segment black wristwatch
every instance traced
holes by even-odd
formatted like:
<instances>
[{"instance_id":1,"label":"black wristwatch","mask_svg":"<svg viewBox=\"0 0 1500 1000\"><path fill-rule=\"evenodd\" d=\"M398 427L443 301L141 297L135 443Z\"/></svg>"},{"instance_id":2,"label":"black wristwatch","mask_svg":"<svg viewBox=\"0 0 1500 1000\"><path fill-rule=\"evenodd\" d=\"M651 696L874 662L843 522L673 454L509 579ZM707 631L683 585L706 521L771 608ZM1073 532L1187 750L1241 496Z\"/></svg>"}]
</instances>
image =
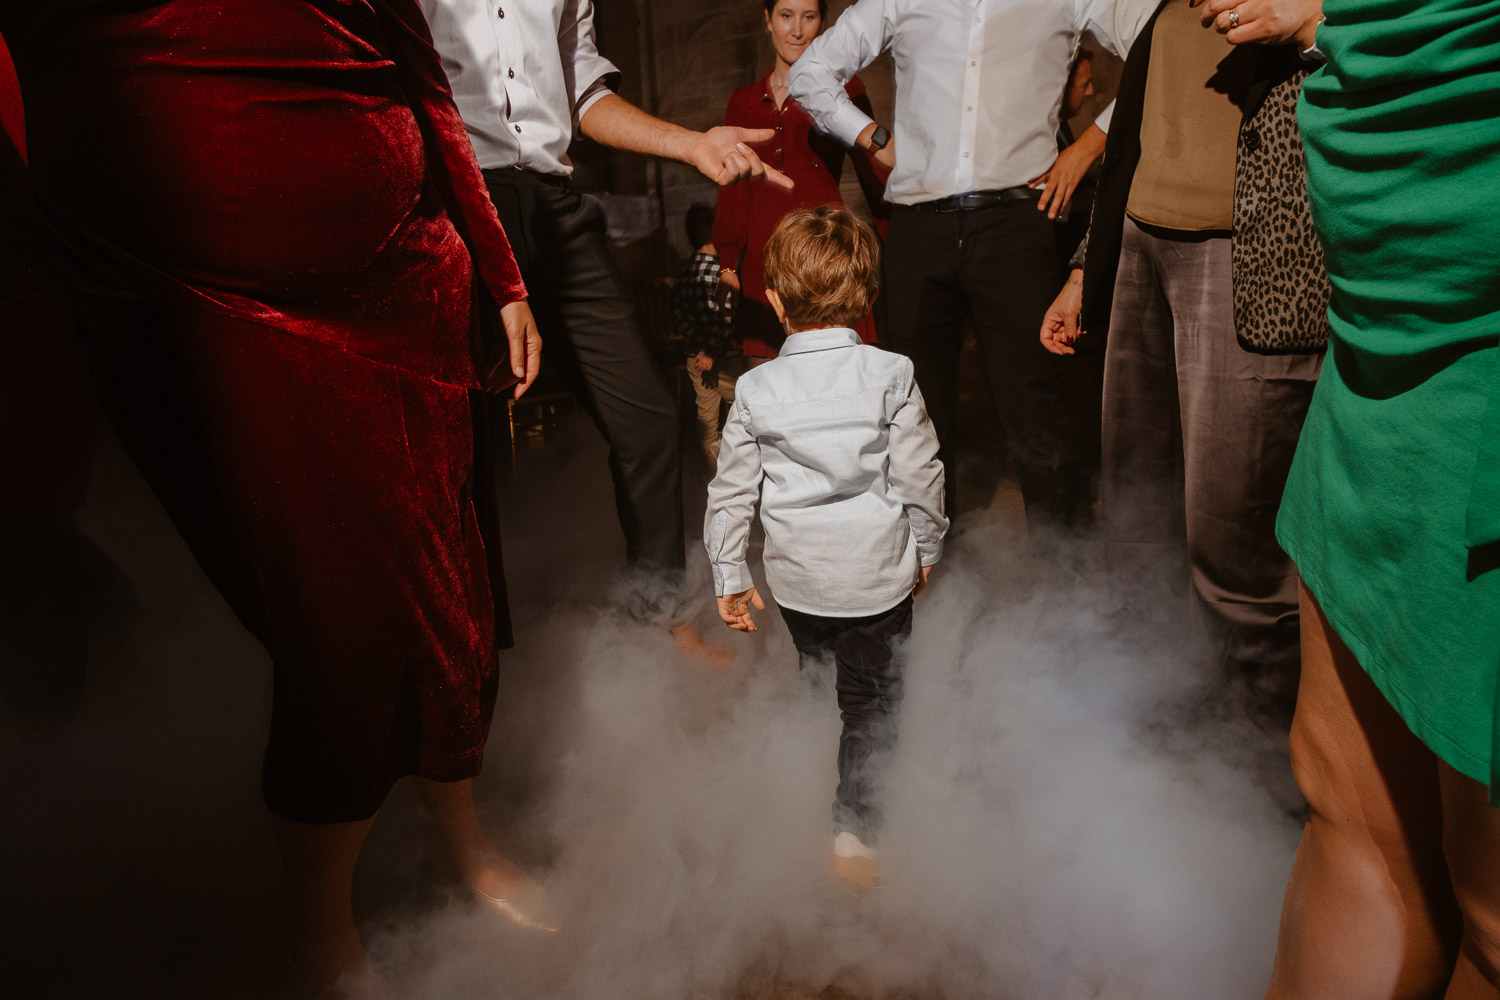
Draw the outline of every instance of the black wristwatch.
<instances>
[{"instance_id":1,"label":"black wristwatch","mask_svg":"<svg viewBox=\"0 0 1500 1000\"><path fill-rule=\"evenodd\" d=\"M884 149L889 143L891 139L891 134L889 130L883 126L877 125L870 139L870 144L873 149Z\"/></svg>"}]
</instances>

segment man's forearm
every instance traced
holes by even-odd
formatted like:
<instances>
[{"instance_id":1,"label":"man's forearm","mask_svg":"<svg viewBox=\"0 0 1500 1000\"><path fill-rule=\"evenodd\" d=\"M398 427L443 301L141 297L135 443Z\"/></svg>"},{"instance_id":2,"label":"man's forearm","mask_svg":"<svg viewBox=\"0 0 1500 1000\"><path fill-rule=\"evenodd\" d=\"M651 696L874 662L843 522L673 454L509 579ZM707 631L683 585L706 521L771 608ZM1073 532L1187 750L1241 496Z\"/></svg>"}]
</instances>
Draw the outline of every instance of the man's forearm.
<instances>
[{"instance_id":1,"label":"man's forearm","mask_svg":"<svg viewBox=\"0 0 1500 1000\"><path fill-rule=\"evenodd\" d=\"M1074 145L1087 152L1091 161L1096 160L1103 154L1107 141L1107 133L1096 124L1091 124L1077 139Z\"/></svg>"},{"instance_id":2,"label":"man's forearm","mask_svg":"<svg viewBox=\"0 0 1500 1000\"><path fill-rule=\"evenodd\" d=\"M699 139L699 134L646 113L615 94L609 94L595 102L584 115L579 124L584 135L604 145L626 151L679 160L687 160L692 146Z\"/></svg>"}]
</instances>

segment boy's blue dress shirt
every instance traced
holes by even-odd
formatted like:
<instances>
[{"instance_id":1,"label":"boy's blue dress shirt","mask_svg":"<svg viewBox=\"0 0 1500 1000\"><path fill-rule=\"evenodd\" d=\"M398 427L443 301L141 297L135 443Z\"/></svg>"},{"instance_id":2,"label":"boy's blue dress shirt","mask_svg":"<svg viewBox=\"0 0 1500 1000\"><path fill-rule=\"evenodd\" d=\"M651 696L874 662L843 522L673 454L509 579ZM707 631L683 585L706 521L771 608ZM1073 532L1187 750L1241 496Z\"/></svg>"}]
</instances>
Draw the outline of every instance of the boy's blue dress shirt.
<instances>
[{"instance_id":1,"label":"boy's blue dress shirt","mask_svg":"<svg viewBox=\"0 0 1500 1000\"><path fill-rule=\"evenodd\" d=\"M944 472L937 457L938 443L907 357L862 344L853 329L837 328L791 334L779 357L742 375L724 430L717 473L709 489L704 535L718 595L741 593L754 585L745 558L757 498L766 535L764 566L771 590L780 605L817 615L852 618L882 612L901 602L914 588L920 567L938 562L948 522L943 512Z\"/></svg>"}]
</instances>

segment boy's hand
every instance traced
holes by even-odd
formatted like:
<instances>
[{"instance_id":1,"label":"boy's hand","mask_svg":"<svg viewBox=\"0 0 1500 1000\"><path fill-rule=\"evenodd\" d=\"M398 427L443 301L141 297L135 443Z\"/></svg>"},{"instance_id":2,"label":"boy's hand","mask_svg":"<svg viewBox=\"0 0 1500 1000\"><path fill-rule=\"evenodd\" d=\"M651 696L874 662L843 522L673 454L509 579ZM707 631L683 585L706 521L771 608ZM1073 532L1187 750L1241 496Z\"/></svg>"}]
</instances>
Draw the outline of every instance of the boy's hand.
<instances>
[{"instance_id":1,"label":"boy's hand","mask_svg":"<svg viewBox=\"0 0 1500 1000\"><path fill-rule=\"evenodd\" d=\"M928 565L920 567L920 577L912 593L913 598L919 595L924 590L927 585L934 566Z\"/></svg>"},{"instance_id":2,"label":"boy's hand","mask_svg":"<svg viewBox=\"0 0 1500 1000\"><path fill-rule=\"evenodd\" d=\"M756 610L765 610L765 605L756 588L753 587L741 593L721 596L716 598L718 612L722 620L735 630L750 632L758 630L751 615L750 608L752 604Z\"/></svg>"}]
</instances>

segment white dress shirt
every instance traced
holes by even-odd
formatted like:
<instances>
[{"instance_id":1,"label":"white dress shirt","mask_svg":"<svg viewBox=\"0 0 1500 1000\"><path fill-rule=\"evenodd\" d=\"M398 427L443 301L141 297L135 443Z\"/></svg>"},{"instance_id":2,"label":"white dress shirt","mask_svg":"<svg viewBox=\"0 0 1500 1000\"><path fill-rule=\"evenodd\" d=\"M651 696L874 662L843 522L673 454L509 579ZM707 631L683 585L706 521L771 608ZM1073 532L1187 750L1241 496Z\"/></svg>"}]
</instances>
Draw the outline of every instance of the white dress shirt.
<instances>
[{"instance_id":1,"label":"white dress shirt","mask_svg":"<svg viewBox=\"0 0 1500 1000\"><path fill-rule=\"evenodd\" d=\"M420 0L460 113L483 169L518 167L552 175L570 175L573 168L566 154L578 122L591 105L617 85L619 70L596 51L592 0Z\"/></svg>"},{"instance_id":2,"label":"white dress shirt","mask_svg":"<svg viewBox=\"0 0 1500 1000\"><path fill-rule=\"evenodd\" d=\"M897 204L914 204L975 191L1003 189L1027 184L1046 172L1056 158L1059 114L1070 65L1085 30L1122 58L1161 0L859 0L810 46L792 66L788 89L819 127L852 146L871 119L852 104L843 91L844 82L888 49L895 62L896 98L894 127L896 165L887 186L887 200ZM1112 104L1096 122L1107 131Z\"/></svg>"},{"instance_id":3,"label":"white dress shirt","mask_svg":"<svg viewBox=\"0 0 1500 1000\"><path fill-rule=\"evenodd\" d=\"M833 617L856 617L884 612L902 601L915 588L920 568L938 562L948 522L943 513L944 478L935 431L927 414L908 358L863 344L853 329L836 328L791 334L778 358L742 374L723 434L717 473L709 488L704 534L718 596L743 592L754 585L745 557L757 498L766 537L763 563L771 590L779 604L807 613Z\"/></svg>"}]
</instances>

